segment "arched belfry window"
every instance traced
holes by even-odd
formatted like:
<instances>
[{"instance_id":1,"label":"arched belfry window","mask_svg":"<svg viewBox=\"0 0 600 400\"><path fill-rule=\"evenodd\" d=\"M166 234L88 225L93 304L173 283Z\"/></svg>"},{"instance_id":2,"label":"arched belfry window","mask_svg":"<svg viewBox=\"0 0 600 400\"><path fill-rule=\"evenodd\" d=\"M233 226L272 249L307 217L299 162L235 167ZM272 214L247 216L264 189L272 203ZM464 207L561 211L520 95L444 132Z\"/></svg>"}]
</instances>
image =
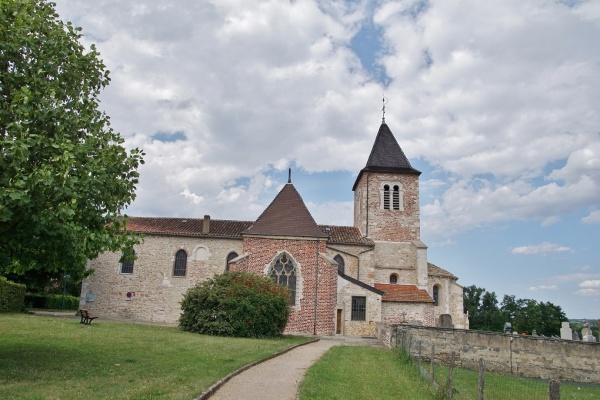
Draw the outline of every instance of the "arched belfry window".
<instances>
[{"instance_id":1,"label":"arched belfry window","mask_svg":"<svg viewBox=\"0 0 600 400\"><path fill-rule=\"evenodd\" d=\"M227 257L226 260L226 266L225 270L227 273L230 269L230 261L238 257L238 254L235 252L230 252Z\"/></svg>"},{"instance_id":2,"label":"arched belfry window","mask_svg":"<svg viewBox=\"0 0 600 400\"><path fill-rule=\"evenodd\" d=\"M403 189L400 183L387 182L382 184L380 191L381 195L381 209L386 210L403 210Z\"/></svg>"},{"instance_id":3,"label":"arched belfry window","mask_svg":"<svg viewBox=\"0 0 600 400\"><path fill-rule=\"evenodd\" d=\"M389 210L390 208L390 186L388 185L384 185L383 190L383 209L385 209Z\"/></svg>"},{"instance_id":4,"label":"arched belfry window","mask_svg":"<svg viewBox=\"0 0 600 400\"><path fill-rule=\"evenodd\" d=\"M434 306L438 306L439 304L439 287L440 286L437 285L433 286L433 294Z\"/></svg>"},{"instance_id":5,"label":"arched belfry window","mask_svg":"<svg viewBox=\"0 0 600 400\"><path fill-rule=\"evenodd\" d=\"M295 263L292 260L286 253L281 253L273 262L268 276L275 282L287 288L290 296L290 305L295 305L296 301L296 281L297 275Z\"/></svg>"},{"instance_id":6,"label":"arched belfry window","mask_svg":"<svg viewBox=\"0 0 600 400\"><path fill-rule=\"evenodd\" d=\"M396 274L391 274L389 280L390 284L397 284L398 282L398 275Z\"/></svg>"},{"instance_id":7,"label":"arched belfry window","mask_svg":"<svg viewBox=\"0 0 600 400\"><path fill-rule=\"evenodd\" d=\"M342 256L338 254L334 257L334 261L336 261L338 265L338 272L342 274L345 274L345 264L344 260Z\"/></svg>"},{"instance_id":8,"label":"arched belfry window","mask_svg":"<svg viewBox=\"0 0 600 400\"><path fill-rule=\"evenodd\" d=\"M187 264L187 254L185 250L180 250L176 253L175 258L173 270L173 276L181 277L185 277L186 276Z\"/></svg>"}]
</instances>

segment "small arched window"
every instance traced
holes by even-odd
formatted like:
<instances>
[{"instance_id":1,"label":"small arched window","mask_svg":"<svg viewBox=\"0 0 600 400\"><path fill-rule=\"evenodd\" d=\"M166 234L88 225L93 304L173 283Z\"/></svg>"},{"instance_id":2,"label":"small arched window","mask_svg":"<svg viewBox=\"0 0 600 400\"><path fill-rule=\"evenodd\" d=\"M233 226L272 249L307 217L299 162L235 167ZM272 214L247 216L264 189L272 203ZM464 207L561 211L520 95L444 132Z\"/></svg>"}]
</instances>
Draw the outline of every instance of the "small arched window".
<instances>
[{"instance_id":1,"label":"small arched window","mask_svg":"<svg viewBox=\"0 0 600 400\"><path fill-rule=\"evenodd\" d=\"M133 274L135 255L135 251L132 249L123 252L121 259L121 274Z\"/></svg>"},{"instance_id":2,"label":"small arched window","mask_svg":"<svg viewBox=\"0 0 600 400\"><path fill-rule=\"evenodd\" d=\"M287 288L290 296L290 305L295 305L296 301L296 266L287 254L283 253L276 259L271 266L269 277L276 283Z\"/></svg>"},{"instance_id":3,"label":"small arched window","mask_svg":"<svg viewBox=\"0 0 600 400\"><path fill-rule=\"evenodd\" d=\"M225 271L228 272L230 267L230 261L238 257L238 254L235 252L230 252L227 257L226 260L226 266Z\"/></svg>"},{"instance_id":4,"label":"small arched window","mask_svg":"<svg viewBox=\"0 0 600 400\"><path fill-rule=\"evenodd\" d=\"M439 304L439 287L440 286L437 285L433 286L433 294L434 306L438 306Z\"/></svg>"},{"instance_id":5,"label":"small arched window","mask_svg":"<svg viewBox=\"0 0 600 400\"><path fill-rule=\"evenodd\" d=\"M342 256L338 254L334 257L334 261L336 261L338 265L338 272L342 274L345 274L345 264L344 260Z\"/></svg>"},{"instance_id":6,"label":"small arched window","mask_svg":"<svg viewBox=\"0 0 600 400\"><path fill-rule=\"evenodd\" d=\"M184 277L186 276L187 264L187 254L185 250L180 250L176 253L175 258L173 270L173 276Z\"/></svg>"},{"instance_id":7,"label":"small arched window","mask_svg":"<svg viewBox=\"0 0 600 400\"><path fill-rule=\"evenodd\" d=\"M390 208L390 186L388 185L384 185L383 190L383 209L389 210Z\"/></svg>"},{"instance_id":8,"label":"small arched window","mask_svg":"<svg viewBox=\"0 0 600 400\"><path fill-rule=\"evenodd\" d=\"M392 209L395 210L399 210L400 208L400 193L398 184L393 186L392 201Z\"/></svg>"},{"instance_id":9,"label":"small arched window","mask_svg":"<svg viewBox=\"0 0 600 400\"><path fill-rule=\"evenodd\" d=\"M398 275L396 274L391 274L389 280L390 284L397 284L398 280Z\"/></svg>"}]
</instances>

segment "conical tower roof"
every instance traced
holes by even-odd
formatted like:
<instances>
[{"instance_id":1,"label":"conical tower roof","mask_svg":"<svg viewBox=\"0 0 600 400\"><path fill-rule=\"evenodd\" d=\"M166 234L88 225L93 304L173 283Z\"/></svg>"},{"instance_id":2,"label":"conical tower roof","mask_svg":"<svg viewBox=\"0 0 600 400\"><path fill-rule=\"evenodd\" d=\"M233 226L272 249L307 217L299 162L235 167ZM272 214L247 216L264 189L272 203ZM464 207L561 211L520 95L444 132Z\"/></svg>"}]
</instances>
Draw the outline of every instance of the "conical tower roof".
<instances>
[{"instance_id":1,"label":"conical tower roof","mask_svg":"<svg viewBox=\"0 0 600 400\"><path fill-rule=\"evenodd\" d=\"M241 234L253 235L306 237L319 238L327 238L328 236L321 231L305 205L300 195L293 185L289 181L251 227Z\"/></svg>"},{"instance_id":2,"label":"conical tower roof","mask_svg":"<svg viewBox=\"0 0 600 400\"><path fill-rule=\"evenodd\" d=\"M366 165L360 172L353 187L355 189L361 177L364 172L392 172L396 173L421 174L421 172L413 168L386 123L382 123L380 127Z\"/></svg>"}]
</instances>

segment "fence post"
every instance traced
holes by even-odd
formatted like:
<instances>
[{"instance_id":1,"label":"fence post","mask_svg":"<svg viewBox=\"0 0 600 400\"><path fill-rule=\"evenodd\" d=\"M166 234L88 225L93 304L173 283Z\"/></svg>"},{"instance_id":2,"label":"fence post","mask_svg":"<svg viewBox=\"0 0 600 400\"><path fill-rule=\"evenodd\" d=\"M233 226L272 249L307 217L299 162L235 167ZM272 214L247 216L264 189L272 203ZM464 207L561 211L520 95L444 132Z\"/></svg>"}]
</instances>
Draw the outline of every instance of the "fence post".
<instances>
[{"instance_id":1,"label":"fence post","mask_svg":"<svg viewBox=\"0 0 600 400\"><path fill-rule=\"evenodd\" d=\"M448 400L452 400L453 396L453 372L455 361L455 351L452 351L451 358L448 375Z\"/></svg>"},{"instance_id":2,"label":"fence post","mask_svg":"<svg viewBox=\"0 0 600 400\"><path fill-rule=\"evenodd\" d=\"M421 355L422 345L422 341L419 341L418 344L418 362L420 365L421 361Z\"/></svg>"},{"instance_id":3,"label":"fence post","mask_svg":"<svg viewBox=\"0 0 600 400\"><path fill-rule=\"evenodd\" d=\"M430 373L432 381L433 382L435 382L434 376L435 366L434 368L435 354L435 345L432 341L431 352L431 360Z\"/></svg>"},{"instance_id":4,"label":"fence post","mask_svg":"<svg viewBox=\"0 0 600 400\"><path fill-rule=\"evenodd\" d=\"M412 339L412 335L409 334L408 341L408 347L407 351L409 356L411 356L411 349Z\"/></svg>"},{"instance_id":5,"label":"fence post","mask_svg":"<svg viewBox=\"0 0 600 400\"><path fill-rule=\"evenodd\" d=\"M549 400L560 400L560 382L556 380L550 380L549 383Z\"/></svg>"},{"instance_id":6,"label":"fence post","mask_svg":"<svg viewBox=\"0 0 600 400\"><path fill-rule=\"evenodd\" d=\"M485 372L485 360L482 358L480 358L479 367L479 378L478 395L478 399L480 400L484 400L484 392Z\"/></svg>"}]
</instances>

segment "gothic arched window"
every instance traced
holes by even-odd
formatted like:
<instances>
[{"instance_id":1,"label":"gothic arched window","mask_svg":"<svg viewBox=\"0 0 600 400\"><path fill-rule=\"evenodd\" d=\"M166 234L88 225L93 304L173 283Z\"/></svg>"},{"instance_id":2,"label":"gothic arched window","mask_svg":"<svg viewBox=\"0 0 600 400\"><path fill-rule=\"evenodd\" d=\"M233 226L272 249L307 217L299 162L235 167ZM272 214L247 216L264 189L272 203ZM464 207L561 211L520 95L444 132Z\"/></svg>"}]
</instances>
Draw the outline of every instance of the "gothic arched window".
<instances>
[{"instance_id":1,"label":"gothic arched window","mask_svg":"<svg viewBox=\"0 0 600 400\"><path fill-rule=\"evenodd\" d=\"M175 258L173 270L173 276L184 277L186 276L187 264L187 254L185 250L180 250L176 253Z\"/></svg>"},{"instance_id":2,"label":"gothic arched window","mask_svg":"<svg viewBox=\"0 0 600 400\"><path fill-rule=\"evenodd\" d=\"M295 305L296 301L296 267L292 260L286 253L282 253L272 264L270 269L269 276L275 282L287 288L290 296L290 305Z\"/></svg>"},{"instance_id":3,"label":"gothic arched window","mask_svg":"<svg viewBox=\"0 0 600 400\"><path fill-rule=\"evenodd\" d=\"M225 271L227 272L229 271L230 261L238 257L238 254L235 252L230 252L227 257L226 260L226 266Z\"/></svg>"},{"instance_id":4,"label":"gothic arched window","mask_svg":"<svg viewBox=\"0 0 600 400\"><path fill-rule=\"evenodd\" d=\"M342 256L338 254L334 258L334 262L335 260L338 264L338 272L344 274L345 272L345 264L344 260Z\"/></svg>"}]
</instances>

